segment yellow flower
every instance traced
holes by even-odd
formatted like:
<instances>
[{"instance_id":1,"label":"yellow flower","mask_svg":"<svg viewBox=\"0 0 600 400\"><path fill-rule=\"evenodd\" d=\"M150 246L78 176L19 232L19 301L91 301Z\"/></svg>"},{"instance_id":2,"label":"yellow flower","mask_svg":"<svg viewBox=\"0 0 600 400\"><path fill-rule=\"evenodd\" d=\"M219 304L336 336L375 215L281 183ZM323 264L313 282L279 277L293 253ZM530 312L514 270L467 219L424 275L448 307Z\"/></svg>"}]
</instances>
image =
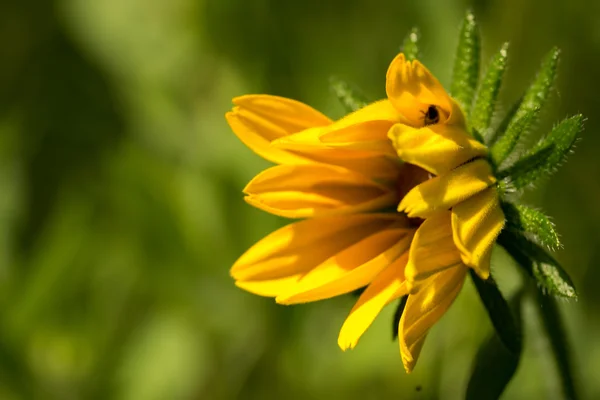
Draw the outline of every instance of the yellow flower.
<instances>
[{"instance_id":1,"label":"yellow flower","mask_svg":"<svg viewBox=\"0 0 600 400\"><path fill-rule=\"evenodd\" d=\"M417 61L408 63L400 53L388 68L386 88L388 97L334 122L308 106L292 100L266 95L245 96L234 99L236 106L226 119L240 139L261 156L279 164L259 174L243 189L250 204L277 215L309 219L286 226L264 238L238 259L231 271L238 286L256 294L273 297L281 304L293 304L325 299L366 287L341 328L338 343L342 349L353 348L383 307L399 297L410 294L399 324L400 351L405 368L410 372L415 364L428 331L442 316L459 293L470 266L485 280L488 276L492 246L504 223L491 168L486 159L487 148L467 134L463 112L428 70ZM384 212L392 208L400 212Z\"/></svg>"}]
</instances>

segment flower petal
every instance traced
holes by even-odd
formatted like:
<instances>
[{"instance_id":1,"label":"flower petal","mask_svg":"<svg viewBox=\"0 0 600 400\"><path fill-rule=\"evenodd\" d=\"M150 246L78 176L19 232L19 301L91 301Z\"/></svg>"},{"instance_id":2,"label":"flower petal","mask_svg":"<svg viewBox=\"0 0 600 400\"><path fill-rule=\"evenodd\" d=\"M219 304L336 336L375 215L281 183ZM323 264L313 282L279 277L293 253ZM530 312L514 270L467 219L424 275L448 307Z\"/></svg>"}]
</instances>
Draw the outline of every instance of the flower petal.
<instances>
[{"instance_id":1,"label":"flower petal","mask_svg":"<svg viewBox=\"0 0 600 400\"><path fill-rule=\"evenodd\" d=\"M294 304L320 300L347 293L367 285L386 267L400 256L410 246L410 238L407 234L410 230L400 223L378 232L347 248L325 261L302 277L295 286L288 291L277 296L276 301L281 304Z\"/></svg>"},{"instance_id":2,"label":"flower petal","mask_svg":"<svg viewBox=\"0 0 600 400\"><path fill-rule=\"evenodd\" d=\"M278 163L286 163L297 162L299 157L282 150L269 147L270 142L277 139L309 128L329 125L332 121L319 112L305 104L286 98L267 95L247 95L232 99L235 106L233 111L226 114L227 121L238 138L250 148L265 159Z\"/></svg>"},{"instance_id":3,"label":"flower petal","mask_svg":"<svg viewBox=\"0 0 600 400\"><path fill-rule=\"evenodd\" d=\"M320 164L307 164L303 165L280 165L267 169L254 178L243 191L248 195L245 201L257 207L273 214L291 218L299 218L312 217L345 213L353 213L377 210L396 204L399 199L394 188L387 188L355 172L339 167Z\"/></svg>"},{"instance_id":4,"label":"flower petal","mask_svg":"<svg viewBox=\"0 0 600 400\"><path fill-rule=\"evenodd\" d=\"M461 254L463 262L474 269L477 274L483 279L488 279L490 271L490 262L493 245L504 225L505 217L500 207L498 195L495 188L489 188L452 208L452 226L455 243Z\"/></svg>"},{"instance_id":5,"label":"flower petal","mask_svg":"<svg viewBox=\"0 0 600 400\"><path fill-rule=\"evenodd\" d=\"M393 156L387 155L382 152L348 149L342 149L333 147L326 147L320 142L316 145L309 144L315 138L309 138L317 130L307 130L290 136L290 140L294 141L297 137L299 142L288 142L287 153L302 159L295 164L308 163L320 163L343 167L361 174L373 180L384 180L388 181L396 179L402 164L395 153ZM284 147L273 146L279 148Z\"/></svg>"},{"instance_id":6,"label":"flower petal","mask_svg":"<svg viewBox=\"0 0 600 400\"><path fill-rule=\"evenodd\" d=\"M286 135L285 131L261 118L251 114L249 115L236 107L232 112L225 113L226 119L231 128L241 141L258 155L266 159L275 163L291 163L300 161L300 156L292 154L285 150L270 147L268 137L280 135Z\"/></svg>"},{"instance_id":7,"label":"flower petal","mask_svg":"<svg viewBox=\"0 0 600 400\"><path fill-rule=\"evenodd\" d=\"M353 144L355 150L361 150L359 144L371 143L371 146L364 146L365 150L373 150L372 142L388 142L387 133L390 127L396 123L407 122L394 108L388 100L382 100L366 106L321 129L316 129L281 138L273 142L272 145L282 149L298 151L315 150L319 148L330 148Z\"/></svg>"},{"instance_id":8,"label":"flower petal","mask_svg":"<svg viewBox=\"0 0 600 400\"><path fill-rule=\"evenodd\" d=\"M404 123L408 122L396 109L388 99L384 99L370 104L354 112L349 114L329 125L322 133L326 134L345 129L351 126L359 125L363 123L375 121L386 122L392 125L396 123ZM362 141L367 140L382 139L386 136L385 132L377 131L373 132L363 131L364 137L358 139Z\"/></svg>"},{"instance_id":9,"label":"flower petal","mask_svg":"<svg viewBox=\"0 0 600 400\"><path fill-rule=\"evenodd\" d=\"M308 128L320 126L326 126L332 123L331 119L306 104L290 99L282 97L269 95L245 95L233 99L233 103L242 109L247 110L266 119L290 133L298 132ZM272 140L276 138L268 138Z\"/></svg>"},{"instance_id":10,"label":"flower petal","mask_svg":"<svg viewBox=\"0 0 600 400\"><path fill-rule=\"evenodd\" d=\"M402 116L388 99L384 99L372 103L342 118L331 125L329 131L333 131L348 126L367 121L389 121L395 123L404 123L408 121Z\"/></svg>"},{"instance_id":11,"label":"flower petal","mask_svg":"<svg viewBox=\"0 0 600 400\"><path fill-rule=\"evenodd\" d=\"M366 331L383 308L392 301L406 294L407 290L404 275L404 271L408 258L408 252L405 251L401 256L380 272L361 295L343 324L338 339L338 344L342 350L355 347L363 333Z\"/></svg>"},{"instance_id":12,"label":"flower petal","mask_svg":"<svg viewBox=\"0 0 600 400\"><path fill-rule=\"evenodd\" d=\"M416 281L421 281L438 272L454 267L462 265L460 254L454 242L452 229L450 221L452 214L448 211L442 211L425 220L417 230L411 245L409 259L405 272L408 288L411 291L416 291L415 288L420 288L420 283L415 287Z\"/></svg>"},{"instance_id":13,"label":"flower petal","mask_svg":"<svg viewBox=\"0 0 600 400\"><path fill-rule=\"evenodd\" d=\"M416 363L426 336L429 330L446 312L460 291L466 276L467 268L462 266L440 272L427 279L416 294L409 295L407 303L399 323L399 344L403 363L407 372L411 372Z\"/></svg>"},{"instance_id":14,"label":"flower petal","mask_svg":"<svg viewBox=\"0 0 600 400\"><path fill-rule=\"evenodd\" d=\"M347 158L337 159L329 159L328 163L332 165L336 165L361 174L362 175L371 180L390 183L396 182L403 165L397 157L379 156L374 157Z\"/></svg>"},{"instance_id":15,"label":"flower petal","mask_svg":"<svg viewBox=\"0 0 600 400\"><path fill-rule=\"evenodd\" d=\"M327 147L354 150L359 150L371 152L375 154L380 154L396 156L396 152L388 137L388 131L395 123L388 121L374 120L372 121L367 121L335 130L327 131L323 132L319 137L320 142Z\"/></svg>"},{"instance_id":16,"label":"flower petal","mask_svg":"<svg viewBox=\"0 0 600 400\"><path fill-rule=\"evenodd\" d=\"M398 210L406 212L409 217L413 217L426 218L436 212L442 210L446 210L493 185L496 181L489 164L486 160L478 159L463 165L453 170L446 174L440 175L421 184L412 189L401 201Z\"/></svg>"},{"instance_id":17,"label":"flower petal","mask_svg":"<svg viewBox=\"0 0 600 400\"><path fill-rule=\"evenodd\" d=\"M389 130L389 137L398 155L402 160L420 167L436 175L441 175L472 159L486 155L487 147L474 139L462 128L458 126L438 125L432 125L418 129L402 124L396 124Z\"/></svg>"},{"instance_id":18,"label":"flower petal","mask_svg":"<svg viewBox=\"0 0 600 400\"><path fill-rule=\"evenodd\" d=\"M340 216L306 220L288 225L270 234L258 242L248 250L239 258L231 269L231 273L239 286L257 294L265 296L276 296L291 285L296 283L300 277L329 258L369 236L393 225L407 225L406 221L401 215L387 214L368 214L360 215Z\"/></svg>"},{"instance_id":19,"label":"flower petal","mask_svg":"<svg viewBox=\"0 0 600 400\"><path fill-rule=\"evenodd\" d=\"M391 63L387 72L386 83L386 90L388 98L399 112L410 121L409 124L415 127L420 127L424 125L424 116L429 106L432 105L437 106L440 110L440 123L445 123L449 117L452 111L452 106L451 99L437 79L418 61L406 61L404 54L399 54Z\"/></svg>"},{"instance_id":20,"label":"flower petal","mask_svg":"<svg viewBox=\"0 0 600 400\"><path fill-rule=\"evenodd\" d=\"M388 130L395 123L404 121L388 100L381 100L348 115L332 124L325 127L317 127L286 136L272 142L271 147L286 151L290 154L298 156L304 160L340 166L360 173L372 179L394 180L397 176L400 162L387 137Z\"/></svg>"},{"instance_id":21,"label":"flower petal","mask_svg":"<svg viewBox=\"0 0 600 400\"><path fill-rule=\"evenodd\" d=\"M282 293L288 290L294 286L302 275L300 273L295 275L280 278L266 279L262 280L236 281L235 285L244 290L260 296L271 297L276 297L278 293Z\"/></svg>"}]
</instances>

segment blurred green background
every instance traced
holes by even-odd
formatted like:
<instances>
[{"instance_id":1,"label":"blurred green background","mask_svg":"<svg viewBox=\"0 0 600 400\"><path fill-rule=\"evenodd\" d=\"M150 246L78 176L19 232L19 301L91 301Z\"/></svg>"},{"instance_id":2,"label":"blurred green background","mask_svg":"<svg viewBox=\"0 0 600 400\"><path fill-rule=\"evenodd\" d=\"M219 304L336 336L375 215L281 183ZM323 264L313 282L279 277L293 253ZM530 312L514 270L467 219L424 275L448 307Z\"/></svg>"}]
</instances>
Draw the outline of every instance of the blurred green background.
<instances>
[{"instance_id":1,"label":"blurred green background","mask_svg":"<svg viewBox=\"0 0 600 400\"><path fill-rule=\"evenodd\" d=\"M236 289L227 271L244 249L285 222L249 207L242 199L241 189L254 174L268 165L239 142L223 120L234 96L249 93L270 93L299 99L337 118L343 111L328 88L328 77L333 74L358 84L373 100L384 96L385 70L411 26L421 27L423 62L447 85L449 81L458 26L468 6L474 10L482 28L484 61L510 40L510 64L502 96L505 106L516 99L533 76L542 56L555 44L563 50L557 89L540 133L566 115L581 112L589 118L577 151L551 181L528 196L528 201L552 215L565 245L557 254L581 291L579 302L562 302L582 397L600 399L600 289L600 206L599 128L600 2L579 0L523 1L275 0L68 0L42 1L0 2L0 399L388 399L462 399L477 348L493 330L472 286L468 283L456 303L429 336L415 372L405 375L395 342L390 341L393 306L385 310L355 350L344 353L337 347L337 333L354 300L348 296L305 306L285 307ZM561 398L555 366L533 304L525 307L526 349L516 377L507 388L506 398ZM515 267L499 249L493 262L501 287L508 292L515 286Z\"/></svg>"}]
</instances>

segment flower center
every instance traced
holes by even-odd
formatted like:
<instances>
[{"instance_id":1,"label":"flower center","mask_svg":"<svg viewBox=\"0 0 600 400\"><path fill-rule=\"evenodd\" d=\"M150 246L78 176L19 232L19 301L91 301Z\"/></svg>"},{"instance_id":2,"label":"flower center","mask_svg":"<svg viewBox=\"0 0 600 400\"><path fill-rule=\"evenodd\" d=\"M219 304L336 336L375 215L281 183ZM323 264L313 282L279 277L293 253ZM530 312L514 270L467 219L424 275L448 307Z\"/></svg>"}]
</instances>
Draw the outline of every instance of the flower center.
<instances>
[{"instance_id":1,"label":"flower center","mask_svg":"<svg viewBox=\"0 0 600 400\"><path fill-rule=\"evenodd\" d=\"M396 189L398 194L398 198L401 199L411 190L418 185L434 177L433 175L427 171L415 165L407 163L405 163L400 167L400 171L396 185ZM409 218L410 222L416 226L418 226L424 221L419 218Z\"/></svg>"}]
</instances>

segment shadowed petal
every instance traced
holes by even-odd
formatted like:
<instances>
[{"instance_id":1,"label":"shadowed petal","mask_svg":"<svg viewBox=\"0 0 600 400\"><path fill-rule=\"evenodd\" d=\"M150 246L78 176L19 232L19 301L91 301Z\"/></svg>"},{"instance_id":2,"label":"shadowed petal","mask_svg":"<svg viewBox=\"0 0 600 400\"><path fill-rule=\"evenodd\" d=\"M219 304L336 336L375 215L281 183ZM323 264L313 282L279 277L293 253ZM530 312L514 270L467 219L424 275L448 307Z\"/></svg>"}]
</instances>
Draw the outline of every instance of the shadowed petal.
<instances>
[{"instance_id":1,"label":"shadowed petal","mask_svg":"<svg viewBox=\"0 0 600 400\"><path fill-rule=\"evenodd\" d=\"M426 336L429 330L446 312L462 288L467 270L466 266L458 266L438 273L427 279L416 294L409 295L406 306L399 323L399 344L403 363L407 372L411 372L416 363Z\"/></svg>"},{"instance_id":2,"label":"shadowed petal","mask_svg":"<svg viewBox=\"0 0 600 400\"><path fill-rule=\"evenodd\" d=\"M492 187L470 198L452 208L452 225L455 244L460 251L463 262L474 269L477 274L483 279L488 279L490 271L490 262L493 245L504 225L505 220L504 215L500 207L498 195L496 189Z\"/></svg>"}]
</instances>

